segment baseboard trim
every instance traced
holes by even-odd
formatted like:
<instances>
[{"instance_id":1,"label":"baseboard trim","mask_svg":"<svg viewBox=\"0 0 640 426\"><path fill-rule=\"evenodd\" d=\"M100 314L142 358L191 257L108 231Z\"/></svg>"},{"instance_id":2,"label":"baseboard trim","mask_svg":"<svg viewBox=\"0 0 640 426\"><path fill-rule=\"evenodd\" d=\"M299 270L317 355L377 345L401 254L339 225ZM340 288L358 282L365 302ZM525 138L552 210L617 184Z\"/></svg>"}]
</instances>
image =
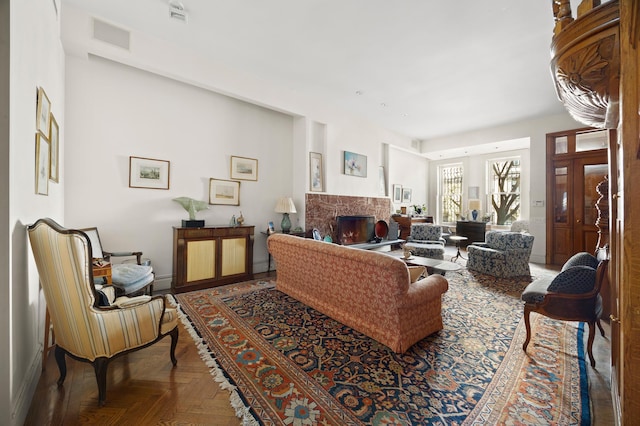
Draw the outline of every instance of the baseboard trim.
<instances>
[{"instance_id":1,"label":"baseboard trim","mask_svg":"<svg viewBox=\"0 0 640 426\"><path fill-rule=\"evenodd\" d=\"M11 425L23 425L25 421L42 372L42 344L36 353L28 370L27 375L28 379L23 381L16 398L12 403L11 420Z\"/></svg>"}]
</instances>

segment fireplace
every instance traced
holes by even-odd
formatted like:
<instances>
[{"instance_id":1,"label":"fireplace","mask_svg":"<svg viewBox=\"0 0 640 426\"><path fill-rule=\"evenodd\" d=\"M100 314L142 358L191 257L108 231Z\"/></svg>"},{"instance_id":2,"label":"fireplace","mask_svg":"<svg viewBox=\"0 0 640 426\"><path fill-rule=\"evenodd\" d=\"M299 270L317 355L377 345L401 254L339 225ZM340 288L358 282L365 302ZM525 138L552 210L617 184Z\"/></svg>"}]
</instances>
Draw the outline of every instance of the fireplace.
<instances>
[{"instance_id":1,"label":"fireplace","mask_svg":"<svg viewBox=\"0 0 640 426\"><path fill-rule=\"evenodd\" d=\"M337 216L337 244L347 245L365 243L370 241L374 238L375 216L362 216Z\"/></svg>"}]
</instances>

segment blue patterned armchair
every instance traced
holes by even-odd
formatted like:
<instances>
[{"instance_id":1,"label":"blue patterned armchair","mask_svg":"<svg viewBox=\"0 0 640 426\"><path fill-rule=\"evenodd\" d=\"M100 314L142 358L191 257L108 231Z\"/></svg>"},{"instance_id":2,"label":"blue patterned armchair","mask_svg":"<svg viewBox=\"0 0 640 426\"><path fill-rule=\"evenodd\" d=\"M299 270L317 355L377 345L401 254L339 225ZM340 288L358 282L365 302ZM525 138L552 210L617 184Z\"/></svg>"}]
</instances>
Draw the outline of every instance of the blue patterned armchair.
<instances>
[{"instance_id":1,"label":"blue patterned armchair","mask_svg":"<svg viewBox=\"0 0 640 426\"><path fill-rule=\"evenodd\" d=\"M488 231L486 235L486 242L482 243L473 243L467 247L468 256L467 269L473 270L498 277L507 277L526 276L530 275L529 260L533 246L534 236L528 234L516 232Z\"/></svg>"},{"instance_id":2,"label":"blue patterned armchair","mask_svg":"<svg viewBox=\"0 0 640 426\"><path fill-rule=\"evenodd\" d=\"M437 259L444 259L444 251L445 241L442 235L442 226L425 223L417 223L411 225L411 231L409 236L405 245L412 253L418 256L427 257Z\"/></svg>"},{"instance_id":3,"label":"blue patterned armchair","mask_svg":"<svg viewBox=\"0 0 640 426\"><path fill-rule=\"evenodd\" d=\"M586 252L579 253L570 258L563 266L561 271L556 277L546 277L535 280L527 286L521 297L524 302L524 318L526 330L526 339L522 347L525 353L531 338L530 313L535 312L557 320L588 322L589 326L589 334L587 348L591 366L595 368L595 361L592 351L596 323L603 338L605 334L600 321L600 317L602 313L602 299L599 293L602 286L607 280L608 255L605 248L598 251L598 258Z\"/></svg>"}]
</instances>

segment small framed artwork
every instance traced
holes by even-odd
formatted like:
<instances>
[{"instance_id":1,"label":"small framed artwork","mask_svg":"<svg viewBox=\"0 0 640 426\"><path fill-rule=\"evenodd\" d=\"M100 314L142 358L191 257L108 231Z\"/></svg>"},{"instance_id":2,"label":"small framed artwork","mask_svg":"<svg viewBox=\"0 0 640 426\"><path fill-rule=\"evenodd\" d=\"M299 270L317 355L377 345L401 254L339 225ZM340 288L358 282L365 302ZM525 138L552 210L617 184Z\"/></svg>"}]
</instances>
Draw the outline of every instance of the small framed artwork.
<instances>
[{"instance_id":1,"label":"small framed artwork","mask_svg":"<svg viewBox=\"0 0 640 426\"><path fill-rule=\"evenodd\" d=\"M50 124L50 162L49 179L54 182L59 183L59 127L55 117L51 113Z\"/></svg>"},{"instance_id":2,"label":"small framed artwork","mask_svg":"<svg viewBox=\"0 0 640 426\"><path fill-rule=\"evenodd\" d=\"M479 199L479 187L477 186L470 186L468 189L468 198L471 199Z\"/></svg>"},{"instance_id":3,"label":"small framed artwork","mask_svg":"<svg viewBox=\"0 0 640 426\"><path fill-rule=\"evenodd\" d=\"M268 234L272 234L276 232L275 231L274 223L271 221L268 222L268 227L267 232Z\"/></svg>"},{"instance_id":4,"label":"small framed artwork","mask_svg":"<svg viewBox=\"0 0 640 426\"><path fill-rule=\"evenodd\" d=\"M50 144L46 137L39 131L36 135L36 162L35 166L36 173L35 186L36 194L48 195L48 189L50 161Z\"/></svg>"},{"instance_id":5,"label":"small framed artwork","mask_svg":"<svg viewBox=\"0 0 640 426\"><path fill-rule=\"evenodd\" d=\"M170 163L169 161L154 159L130 156L129 175L129 188L169 189L169 183Z\"/></svg>"},{"instance_id":6,"label":"small framed artwork","mask_svg":"<svg viewBox=\"0 0 640 426\"><path fill-rule=\"evenodd\" d=\"M402 191L402 202L405 203L410 203L412 198L412 190L408 188L403 188Z\"/></svg>"},{"instance_id":7,"label":"small framed artwork","mask_svg":"<svg viewBox=\"0 0 640 426\"><path fill-rule=\"evenodd\" d=\"M310 152L310 190L314 192L323 192L324 190L323 168L322 165L322 154L314 152Z\"/></svg>"},{"instance_id":8,"label":"small framed artwork","mask_svg":"<svg viewBox=\"0 0 640 426\"><path fill-rule=\"evenodd\" d=\"M258 177L258 160L244 157L231 156L231 170L230 177L231 179L244 180L257 181Z\"/></svg>"},{"instance_id":9,"label":"small framed artwork","mask_svg":"<svg viewBox=\"0 0 640 426\"><path fill-rule=\"evenodd\" d=\"M50 137L48 133L50 129L51 108L51 104L43 88L39 87L37 95L37 116L36 129L41 132L48 138Z\"/></svg>"},{"instance_id":10,"label":"small framed artwork","mask_svg":"<svg viewBox=\"0 0 640 426\"><path fill-rule=\"evenodd\" d=\"M239 194L240 182L236 181L216 179L210 178L209 199L209 204L226 205L232 205L239 206Z\"/></svg>"},{"instance_id":11,"label":"small framed artwork","mask_svg":"<svg viewBox=\"0 0 640 426\"><path fill-rule=\"evenodd\" d=\"M344 168L343 173L347 175L361 177L367 177L367 158L365 155L357 154L352 152L344 151Z\"/></svg>"},{"instance_id":12,"label":"small framed artwork","mask_svg":"<svg viewBox=\"0 0 640 426\"><path fill-rule=\"evenodd\" d=\"M393 188L393 203L401 203L403 200L403 190L402 186L398 184L394 184L392 190Z\"/></svg>"}]
</instances>

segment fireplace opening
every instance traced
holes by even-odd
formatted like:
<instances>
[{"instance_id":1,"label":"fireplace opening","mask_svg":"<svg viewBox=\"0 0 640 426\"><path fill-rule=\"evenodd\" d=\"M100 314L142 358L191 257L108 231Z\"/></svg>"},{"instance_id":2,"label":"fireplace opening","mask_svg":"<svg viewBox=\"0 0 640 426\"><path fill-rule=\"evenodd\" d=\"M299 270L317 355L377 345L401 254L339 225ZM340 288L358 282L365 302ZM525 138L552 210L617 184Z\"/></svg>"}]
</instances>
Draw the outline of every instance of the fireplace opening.
<instances>
[{"instance_id":1,"label":"fireplace opening","mask_svg":"<svg viewBox=\"0 0 640 426\"><path fill-rule=\"evenodd\" d=\"M346 245L366 243L372 240L375 236L374 232L375 222L375 216L337 216L337 234L338 244Z\"/></svg>"}]
</instances>

